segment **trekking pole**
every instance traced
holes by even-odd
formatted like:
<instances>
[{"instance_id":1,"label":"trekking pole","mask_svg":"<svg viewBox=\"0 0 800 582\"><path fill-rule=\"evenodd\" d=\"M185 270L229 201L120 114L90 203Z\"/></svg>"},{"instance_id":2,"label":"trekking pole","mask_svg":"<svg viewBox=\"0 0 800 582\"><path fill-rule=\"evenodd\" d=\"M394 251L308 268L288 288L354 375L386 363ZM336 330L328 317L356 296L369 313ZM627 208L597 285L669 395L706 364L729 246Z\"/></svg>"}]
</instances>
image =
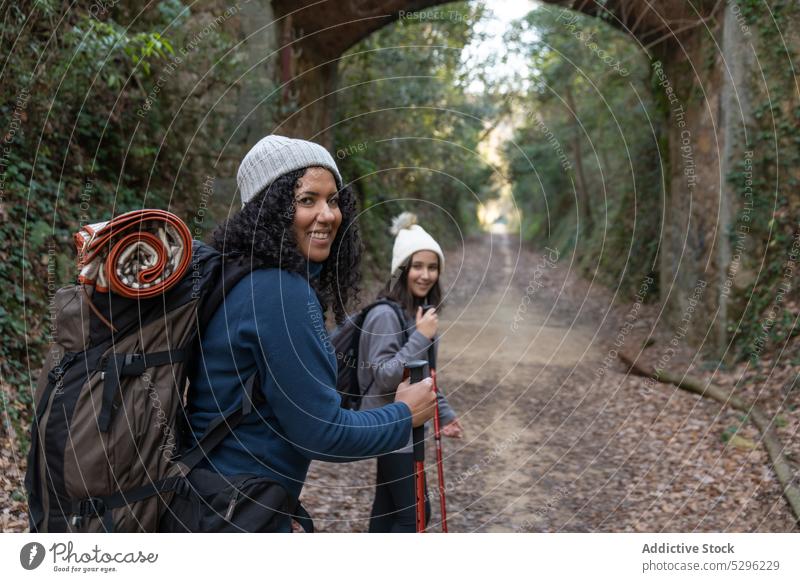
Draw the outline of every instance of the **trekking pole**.
<instances>
[{"instance_id":1,"label":"trekking pole","mask_svg":"<svg viewBox=\"0 0 800 582\"><path fill-rule=\"evenodd\" d=\"M415 491L416 503L416 532L421 533L425 532L426 521L425 502L424 441L424 424L412 429L412 434L414 458ZM423 380L424 366L429 363L424 360L413 360L406 363L406 368L409 373L411 383L416 383Z\"/></svg>"},{"instance_id":2,"label":"trekking pole","mask_svg":"<svg viewBox=\"0 0 800 582\"><path fill-rule=\"evenodd\" d=\"M433 384L433 390L436 397L435 403L434 426L434 434L436 449L436 458L439 496L442 521L442 529L443 533L448 533L445 492L445 487L443 469L443 457L441 435L440 413L438 403L438 389L436 379L436 366L434 346L433 343L429 349L428 354L430 374ZM434 306L427 305L423 307L423 313Z\"/></svg>"}]
</instances>

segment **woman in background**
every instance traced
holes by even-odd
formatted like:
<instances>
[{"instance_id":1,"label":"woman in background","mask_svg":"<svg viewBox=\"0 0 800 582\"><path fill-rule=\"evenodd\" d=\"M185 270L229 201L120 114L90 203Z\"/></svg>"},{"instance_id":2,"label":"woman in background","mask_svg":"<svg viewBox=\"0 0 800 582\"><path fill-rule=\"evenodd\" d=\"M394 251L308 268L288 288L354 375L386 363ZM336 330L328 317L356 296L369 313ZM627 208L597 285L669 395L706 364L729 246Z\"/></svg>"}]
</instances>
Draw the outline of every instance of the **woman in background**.
<instances>
[{"instance_id":1,"label":"woman in background","mask_svg":"<svg viewBox=\"0 0 800 582\"><path fill-rule=\"evenodd\" d=\"M429 350L435 358L437 350L438 315L442 302L440 276L444 266L444 256L439 245L416 221L416 215L404 213L395 219L392 230L395 236L390 279L377 299L394 302L399 309L387 304L379 304L370 309L364 321L359 346L359 386L363 395L361 409L376 409L394 400L397 386L402 381L405 363L415 359L429 360ZM376 487L369 528L369 532L415 532L416 515L412 440L408 440L402 448L378 457ZM439 391L438 398L442 435L455 438L463 437L462 427L445 397ZM426 523L430 516L430 504L426 497ZM398 311L403 314L402 321L398 316ZM425 311L422 306L433 306Z\"/></svg>"}]
</instances>

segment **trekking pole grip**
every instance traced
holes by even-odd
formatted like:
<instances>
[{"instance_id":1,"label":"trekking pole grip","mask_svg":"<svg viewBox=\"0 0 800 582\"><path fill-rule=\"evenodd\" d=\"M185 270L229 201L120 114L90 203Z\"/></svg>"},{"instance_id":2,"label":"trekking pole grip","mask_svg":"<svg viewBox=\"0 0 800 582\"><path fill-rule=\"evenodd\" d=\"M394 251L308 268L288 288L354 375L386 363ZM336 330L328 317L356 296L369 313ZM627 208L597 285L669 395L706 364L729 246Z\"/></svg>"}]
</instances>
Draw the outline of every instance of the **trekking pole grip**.
<instances>
[{"instance_id":1,"label":"trekking pole grip","mask_svg":"<svg viewBox=\"0 0 800 582\"><path fill-rule=\"evenodd\" d=\"M424 425L412 429L412 436L414 456L414 461L419 462L424 461ZM411 384L421 382L424 378L424 368L428 363L424 360L414 360L406 363L406 368L409 370Z\"/></svg>"}]
</instances>

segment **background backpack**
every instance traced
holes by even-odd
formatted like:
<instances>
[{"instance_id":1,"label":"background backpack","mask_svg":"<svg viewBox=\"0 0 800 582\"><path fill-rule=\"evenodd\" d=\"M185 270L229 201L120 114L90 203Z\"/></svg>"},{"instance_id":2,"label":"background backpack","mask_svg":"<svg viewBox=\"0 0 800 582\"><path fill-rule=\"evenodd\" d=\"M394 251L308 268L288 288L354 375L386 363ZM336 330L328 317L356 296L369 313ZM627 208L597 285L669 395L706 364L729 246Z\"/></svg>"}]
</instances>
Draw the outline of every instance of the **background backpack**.
<instances>
[{"instance_id":1,"label":"background backpack","mask_svg":"<svg viewBox=\"0 0 800 582\"><path fill-rule=\"evenodd\" d=\"M161 295L146 299L132 299L79 284L58 289L54 299L56 331L37 387L25 486L29 503L31 532L100 531L156 531L160 518L189 471L232 430L253 403L245 396L242 408L216 422L217 429L203 436L192 454L179 458L190 438L184 405L187 387L187 376L199 347L200 335L227 292L252 269L247 259L225 259L210 246L194 241L190 268L179 282Z\"/></svg>"},{"instance_id":2,"label":"background backpack","mask_svg":"<svg viewBox=\"0 0 800 582\"><path fill-rule=\"evenodd\" d=\"M379 305L387 305L392 308L400 321L405 344L408 338L405 316L400 305L394 301L387 299L380 299L347 318L344 323L332 333L331 340L337 360L337 390L340 394L342 408L353 410L358 410L362 404L363 394L358 382L359 356L359 344L364 322L368 313L375 307Z\"/></svg>"}]
</instances>

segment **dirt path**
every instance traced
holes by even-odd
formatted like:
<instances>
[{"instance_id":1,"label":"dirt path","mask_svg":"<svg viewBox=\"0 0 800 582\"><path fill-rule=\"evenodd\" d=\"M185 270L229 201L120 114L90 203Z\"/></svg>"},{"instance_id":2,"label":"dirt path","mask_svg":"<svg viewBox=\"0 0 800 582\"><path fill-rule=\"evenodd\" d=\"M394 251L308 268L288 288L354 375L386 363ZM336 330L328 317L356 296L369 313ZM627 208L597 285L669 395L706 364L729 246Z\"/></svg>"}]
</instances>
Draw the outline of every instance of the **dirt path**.
<instances>
[{"instance_id":1,"label":"dirt path","mask_svg":"<svg viewBox=\"0 0 800 582\"><path fill-rule=\"evenodd\" d=\"M592 374L603 367L604 352L597 336L598 309L584 301L578 303L566 293L568 269L556 251L524 252L516 241L504 236L492 236L485 264L493 267L482 284L472 292L463 315L450 310L442 345L443 374L448 378L452 398L470 429L469 440L449 455L449 479L454 479L450 511L453 527L461 531L591 531L597 526L587 519L586 503L607 477L603 455L610 437L608 419L598 415L603 396L592 385ZM487 253L486 240L469 254L476 257ZM608 506L612 501L596 497L590 502Z\"/></svg>"},{"instance_id":2,"label":"dirt path","mask_svg":"<svg viewBox=\"0 0 800 582\"><path fill-rule=\"evenodd\" d=\"M443 316L439 379L468 433L463 441L445 440L448 516L451 531L578 531L796 531L762 451L727 447L718 437L736 416L694 396L660 386L644 389L642 379L629 377L614 357L608 357L619 311L628 305L613 307L611 294L575 277L571 257L560 257L554 250L528 251L515 239L498 234L467 242L462 253L448 255L448 284L453 284ZM346 465L313 464L304 493L304 501L322 531L366 531L374 480L374 460ZM432 442L427 453L429 482L435 479ZM435 494L432 530L439 531L438 503ZM636 327L647 326L644 315Z\"/></svg>"},{"instance_id":3,"label":"dirt path","mask_svg":"<svg viewBox=\"0 0 800 582\"><path fill-rule=\"evenodd\" d=\"M545 250L530 264L512 247L510 238L498 235L491 240L487 265L496 265L477 289L460 288L460 293L471 292L466 303L455 305L445 313L440 376L446 378L450 396L469 430L468 439L458 447L448 446L448 478L452 484L450 520L457 531L506 531L539 529L538 521L566 505L558 501L566 498L574 487L574 475L588 466L571 453L578 447L585 458L591 441L579 445L587 416L573 406L583 396L576 368L602 357L593 345L591 328L556 316L541 298L548 272L558 267L558 253Z\"/></svg>"}]
</instances>

